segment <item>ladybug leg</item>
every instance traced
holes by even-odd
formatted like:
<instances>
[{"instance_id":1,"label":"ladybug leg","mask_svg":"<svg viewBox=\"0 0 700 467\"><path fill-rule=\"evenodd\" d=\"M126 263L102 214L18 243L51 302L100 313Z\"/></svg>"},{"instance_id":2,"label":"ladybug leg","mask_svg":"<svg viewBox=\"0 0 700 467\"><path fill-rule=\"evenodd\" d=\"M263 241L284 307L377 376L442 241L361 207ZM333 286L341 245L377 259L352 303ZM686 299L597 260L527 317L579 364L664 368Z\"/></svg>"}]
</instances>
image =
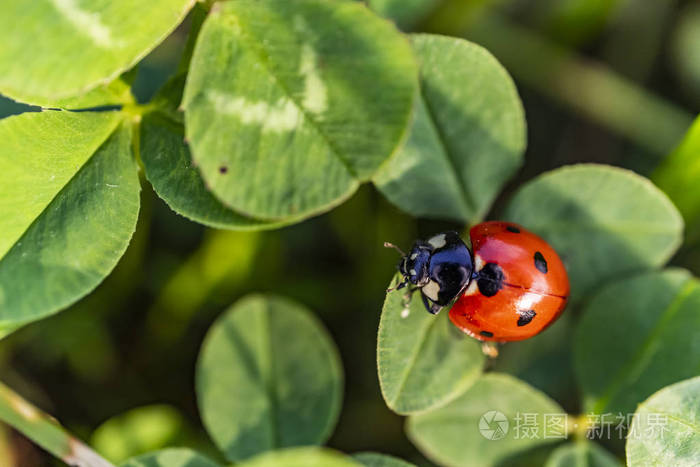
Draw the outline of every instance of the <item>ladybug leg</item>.
<instances>
[{"instance_id":1,"label":"ladybug leg","mask_svg":"<svg viewBox=\"0 0 700 467\"><path fill-rule=\"evenodd\" d=\"M407 286L408 284L408 277L407 277L401 282L399 282L396 286L386 289L386 293L392 292L395 290L400 290ZM414 289L410 291L412 294Z\"/></svg>"},{"instance_id":2,"label":"ladybug leg","mask_svg":"<svg viewBox=\"0 0 700 467\"><path fill-rule=\"evenodd\" d=\"M487 342L482 342L481 347L482 353L491 359L496 359L499 355L499 351L498 344L492 341L485 341Z\"/></svg>"},{"instance_id":3,"label":"ladybug leg","mask_svg":"<svg viewBox=\"0 0 700 467\"><path fill-rule=\"evenodd\" d=\"M391 291L399 290L407 286L408 284L408 279L403 280L405 281L400 282L397 286L388 288L386 291L388 293L393 292Z\"/></svg>"},{"instance_id":4,"label":"ladybug leg","mask_svg":"<svg viewBox=\"0 0 700 467\"><path fill-rule=\"evenodd\" d=\"M426 294L421 293L421 297L423 301L423 303L425 307L428 312L434 315L438 314L442 308L442 306L436 304L431 302L425 295Z\"/></svg>"},{"instance_id":5,"label":"ladybug leg","mask_svg":"<svg viewBox=\"0 0 700 467\"><path fill-rule=\"evenodd\" d=\"M416 287L409 287L404 294L403 301L404 308L408 308L410 305L411 300L414 292L418 290L420 288ZM408 283L405 284L408 285Z\"/></svg>"}]
</instances>

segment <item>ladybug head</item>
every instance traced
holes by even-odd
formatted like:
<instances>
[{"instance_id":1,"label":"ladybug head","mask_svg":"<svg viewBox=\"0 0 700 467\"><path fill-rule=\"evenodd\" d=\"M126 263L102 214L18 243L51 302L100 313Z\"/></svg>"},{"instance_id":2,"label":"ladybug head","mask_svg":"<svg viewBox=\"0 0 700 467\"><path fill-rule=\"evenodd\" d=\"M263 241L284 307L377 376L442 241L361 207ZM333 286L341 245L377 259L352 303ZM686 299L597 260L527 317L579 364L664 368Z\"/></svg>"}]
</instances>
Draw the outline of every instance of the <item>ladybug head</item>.
<instances>
[{"instance_id":1,"label":"ladybug head","mask_svg":"<svg viewBox=\"0 0 700 467\"><path fill-rule=\"evenodd\" d=\"M423 241L417 241L408 254L403 257L398 266L399 271L408 282L419 287L425 285L429 280L429 264L432 251Z\"/></svg>"}]
</instances>

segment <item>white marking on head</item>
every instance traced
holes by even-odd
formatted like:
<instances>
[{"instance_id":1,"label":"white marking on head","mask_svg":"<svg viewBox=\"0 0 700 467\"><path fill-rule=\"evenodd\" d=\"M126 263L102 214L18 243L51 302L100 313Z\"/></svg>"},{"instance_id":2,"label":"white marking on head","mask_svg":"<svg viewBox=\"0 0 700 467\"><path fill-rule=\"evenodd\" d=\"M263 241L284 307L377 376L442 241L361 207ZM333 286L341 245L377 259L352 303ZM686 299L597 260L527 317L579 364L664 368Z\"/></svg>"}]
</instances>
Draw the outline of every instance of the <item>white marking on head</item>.
<instances>
[{"instance_id":1,"label":"white marking on head","mask_svg":"<svg viewBox=\"0 0 700 467\"><path fill-rule=\"evenodd\" d=\"M466 296L470 296L476 294L478 291L477 281L473 279L467 288L464 292L465 297Z\"/></svg>"},{"instance_id":2,"label":"white marking on head","mask_svg":"<svg viewBox=\"0 0 700 467\"><path fill-rule=\"evenodd\" d=\"M475 254L474 255L474 267L476 272L480 271L484 266L485 264L483 260L479 255Z\"/></svg>"},{"instance_id":3,"label":"white marking on head","mask_svg":"<svg viewBox=\"0 0 700 467\"><path fill-rule=\"evenodd\" d=\"M446 241L445 234L440 234L435 236L428 240L428 243L436 249L441 248L446 245Z\"/></svg>"},{"instance_id":4,"label":"white marking on head","mask_svg":"<svg viewBox=\"0 0 700 467\"><path fill-rule=\"evenodd\" d=\"M414 253L412 254L411 254L410 258L411 260L415 260L418 256L418 253Z\"/></svg>"},{"instance_id":5,"label":"white marking on head","mask_svg":"<svg viewBox=\"0 0 700 467\"><path fill-rule=\"evenodd\" d=\"M212 90L207 93L207 98L219 113L236 116L243 124L260 125L265 132L288 132L299 126L302 121L302 114L293 102L286 98L282 98L271 104L264 101L251 101L243 97L234 96L216 90Z\"/></svg>"},{"instance_id":6,"label":"white marking on head","mask_svg":"<svg viewBox=\"0 0 700 467\"><path fill-rule=\"evenodd\" d=\"M80 32L88 36L98 47L105 48L118 48L124 46L124 41L118 41L113 38L111 29L103 23L98 13L94 12L86 11L79 6L77 0L51 0L57 11Z\"/></svg>"},{"instance_id":7,"label":"white marking on head","mask_svg":"<svg viewBox=\"0 0 700 467\"><path fill-rule=\"evenodd\" d=\"M416 271L415 269L411 269L410 271L409 269L409 273L412 275L416 275Z\"/></svg>"},{"instance_id":8,"label":"white marking on head","mask_svg":"<svg viewBox=\"0 0 700 467\"><path fill-rule=\"evenodd\" d=\"M432 280L430 280L426 285L421 288L422 292L429 298L434 301L438 301L438 294L440 290L440 287L438 283Z\"/></svg>"}]
</instances>

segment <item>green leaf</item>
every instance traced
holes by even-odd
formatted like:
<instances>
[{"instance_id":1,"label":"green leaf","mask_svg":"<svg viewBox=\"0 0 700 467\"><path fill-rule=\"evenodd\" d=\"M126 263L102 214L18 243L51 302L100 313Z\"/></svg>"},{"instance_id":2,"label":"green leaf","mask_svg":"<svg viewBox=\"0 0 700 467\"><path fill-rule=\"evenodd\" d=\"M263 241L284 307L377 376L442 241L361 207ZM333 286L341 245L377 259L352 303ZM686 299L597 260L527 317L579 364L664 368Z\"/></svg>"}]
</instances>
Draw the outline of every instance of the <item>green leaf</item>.
<instances>
[{"instance_id":1,"label":"green leaf","mask_svg":"<svg viewBox=\"0 0 700 467\"><path fill-rule=\"evenodd\" d=\"M334 451L325 448L305 447L280 450L262 454L240 464L236 464L237 467L360 467L361 465L356 462L351 458Z\"/></svg>"},{"instance_id":2,"label":"green leaf","mask_svg":"<svg viewBox=\"0 0 700 467\"><path fill-rule=\"evenodd\" d=\"M622 464L609 452L596 443L584 440L566 444L556 449L548 460L544 467L622 467Z\"/></svg>"},{"instance_id":3,"label":"green leaf","mask_svg":"<svg viewBox=\"0 0 700 467\"><path fill-rule=\"evenodd\" d=\"M279 297L252 295L241 300L233 306L212 326L203 345L197 368L197 394L203 422L214 441L230 460L238 461L268 450L297 445L320 444L328 438L336 422L342 398L342 367L334 344L323 327L312 314L298 304Z\"/></svg>"},{"instance_id":4,"label":"green leaf","mask_svg":"<svg viewBox=\"0 0 700 467\"><path fill-rule=\"evenodd\" d=\"M436 317L426 311L418 293L413 295L409 308L404 308L404 293L398 291L387 294L382 312L378 334L377 359L379 378L382 394L389 408L398 413L407 414L432 409L443 405L456 397L474 383L481 374L484 358L477 341L465 335L451 324L445 311ZM399 283L396 276L392 282L392 287Z\"/></svg>"},{"instance_id":5,"label":"green leaf","mask_svg":"<svg viewBox=\"0 0 700 467\"><path fill-rule=\"evenodd\" d=\"M697 229L700 225L700 191L697 185L697 181L700 177L700 116L695 121L683 140L679 145L660 165L652 175L652 180L668 195L678 208L689 227Z\"/></svg>"},{"instance_id":6,"label":"green leaf","mask_svg":"<svg viewBox=\"0 0 700 467\"><path fill-rule=\"evenodd\" d=\"M572 287L572 301L588 295L595 286L629 273L662 266L680 246L683 227L681 216L666 196L645 178L623 169L598 164L579 164L547 172L528 183L513 197L504 214L505 219L517 222L545 238L558 251L567 267Z\"/></svg>"},{"instance_id":7,"label":"green leaf","mask_svg":"<svg viewBox=\"0 0 700 467\"><path fill-rule=\"evenodd\" d=\"M122 467L220 467L219 464L215 463L204 456L194 451L184 448L171 448L142 455L129 460L119 466Z\"/></svg>"},{"instance_id":8,"label":"green leaf","mask_svg":"<svg viewBox=\"0 0 700 467\"><path fill-rule=\"evenodd\" d=\"M602 289L586 306L574 338L574 367L584 398L584 410L600 414L631 413L640 402L657 390L668 384L696 375L700 372L700 312L700 286L685 270L669 269L664 271L648 273L620 281Z\"/></svg>"},{"instance_id":9,"label":"green leaf","mask_svg":"<svg viewBox=\"0 0 700 467\"><path fill-rule=\"evenodd\" d=\"M179 412L171 406L165 405L150 405L133 409L108 419L93 432L90 444L102 455L110 461L117 463L134 456L165 447L178 441L185 430L185 423Z\"/></svg>"},{"instance_id":10,"label":"green leaf","mask_svg":"<svg viewBox=\"0 0 700 467\"><path fill-rule=\"evenodd\" d=\"M279 220L297 216L308 216L328 210L350 196L361 181L368 180L397 147L407 129L417 84L415 59L405 37L358 2L332 2L321 0L235 0L217 4L205 22L194 51L184 97L186 135L192 146L193 157L210 189L225 204L239 212L256 218Z\"/></svg>"},{"instance_id":11,"label":"green leaf","mask_svg":"<svg viewBox=\"0 0 700 467\"><path fill-rule=\"evenodd\" d=\"M626 446L627 462L629 467L697 467L700 463L700 376L664 388L653 395L639 406L633 420Z\"/></svg>"},{"instance_id":12,"label":"green leaf","mask_svg":"<svg viewBox=\"0 0 700 467\"><path fill-rule=\"evenodd\" d=\"M373 181L388 199L402 209L416 216L448 218L464 222L474 222L484 215L505 183L522 164L526 140L526 126L523 108L514 84L507 72L489 52L477 45L461 39L429 35L414 35L413 45L421 64L421 98L417 100L413 125L409 139L402 149L376 174Z\"/></svg>"},{"instance_id":13,"label":"green leaf","mask_svg":"<svg viewBox=\"0 0 700 467\"><path fill-rule=\"evenodd\" d=\"M563 404L576 406L579 401L574 373L571 364L573 351L571 343L573 339L575 316L572 310L566 310L546 331L528 339L516 342L510 342L506 345L500 347L498 358L493 361L491 368L495 371L506 373L519 378ZM557 371L551 370L557 367Z\"/></svg>"},{"instance_id":14,"label":"green leaf","mask_svg":"<svg viewBox=\"0 0 700 467\"><path fill-rule=\"evenodd\" d=\"M108 275L124 252L134 231L139 209L139 182L131 151L130 127L121 126L103 143L119 122L119 115L114 113L77 113L48 111L11 117L0 122L0 263L0 334L4 334L24 323L42 318L71 304L92 290Z\"/></svg>"},{"instance_id":15,"label":"green leaf","mask_svg":"<svg viewBox=\"0 0 700 467\"><path fill-rule=\"evenodd\" d=\"M456 400L439 409L409 417L406 429L409 437L419 450L431 460L443 466L456 467L480 467L494 466L535 447L558 441L551 436L555 432L545 421L545 414L559 421L565 421L563 409L545 395L517 379L504 374L488 373L481 378ZM526 425L525 414L535 419L535 423ZM531 426L538 431L525 430L524 426ZM550 438L545 436L545 429L549 429Z\"/></svg>"},{"instance_id":16,"label":"green leaf","mask_svg":"<svg viewBox=\"0 0 700 467\"><path fill-rule=\"evenodd\" d=\"M193 4L194 0L121 0L117 2L66 0L18 0L4 3L0 9L0 68L0 92L18 101L47 106L55 105L59 100L83 94L99 85L109 83L135 64L164 39L182 20Z\"/></svg>"},{"instance_id":17,"label":"green leaf","mask_svg":"<svg viewBox=\"0 0 700 467\"><path fill-rule=\"evenodd\" d=\"M360 453L353 455L354 459L366 467L416 467L412 464L392 456L381 454L368 452L366 453Z\"/></svg>"},{"instance_id":18,"label":"green leaf","mask_svg":"<svg viewBox=\"0 0 700 467\"><path fill-rule=\"evenodd\" d=\"M263 221L244 216L229 209L209 192L199 172L192 162L190 151L184 140L184 130L182 125L168 118L159 111L144 115L141 124L141 158L143 162L147 179L151 182L157 194L177 213L199 223L215 228L237 230L257 230L277 228L295 222L294 217L282 222Z\"/></svg>"},{"instance_id":19,"label":"green leaf","mask_svg":"<svg viewBox=\"0 0 700 467\"><path fill-rule=\"evenodd\" d=\"M49 111L40 113L27 113L0 121L1 160L0 181L0 211L4 214L0 219L0 258L2 258L47 206L97 150L119 123L119 115L113 112L82 114Z\"/></svg>"}]
</instances>

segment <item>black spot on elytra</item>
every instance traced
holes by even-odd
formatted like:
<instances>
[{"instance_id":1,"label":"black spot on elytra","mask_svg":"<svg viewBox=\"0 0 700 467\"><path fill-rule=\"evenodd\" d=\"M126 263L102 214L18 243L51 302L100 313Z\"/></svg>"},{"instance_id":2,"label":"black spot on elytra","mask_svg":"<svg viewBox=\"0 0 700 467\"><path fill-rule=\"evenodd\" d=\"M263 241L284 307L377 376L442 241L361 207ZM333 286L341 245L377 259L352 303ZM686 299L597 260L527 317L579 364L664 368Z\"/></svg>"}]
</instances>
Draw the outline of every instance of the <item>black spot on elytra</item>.
<instances>
[{"instance_id":1,"label":"black spot on elytra","mask_svg":"<svg viewBox=\"0 0 700 467\"><path fill-rule=\"evenodd\" d=\"M518 227L511 226L507 226L506 229L507 230L510 232L515 233L520 233L520 229L516 228Z\"/></svg>"},{"instance_id":2,"label":"black spot on elytra","mask_svg":"<svg viewBox=\"0 0 700 467\"><path fill-rule=\"evenodd\" d=\"M548 268L547 263L544 257L541 252L537 251L534 255L534 262L536 269L545 274L548 272Z\"/></svg>"},{"instance_id":3,"label":"black spot on elytra","mask_svg":"<svg viewBox=\"0 0 700 467\"><path fill-rule=\"evenodd\" d=\"M524 311L518 311L519 317L517 322L517 326L524 326L530 323L537 313L533 310L526 310Z\"/></svg>"},{"instance_id":4,"label":"black spot on elytra","mask_svg":"<svg viewBox=\"0 0 700 467\"><path fill-rule=\"evenodd\" d=\"M219 172L222 174L226 174L228 172L228 168L225 166L220 166L219 168Z\"/></svg>"},{"instance_id":5,"label":"black spot on elytra","mask_svg":"<svg viewBox=\"0 0 700 467\"><path fill-rule=\"evenodd\" d=\"M492 297L503 287L504 277L504 273L500 266L495 263L488 263L478 272L477 285L481 294L487 297Z\"/></svg>"},{"instance_id":6,"label":"black spot on elytra","mask_svg":"<svg viewBox=\"0 0 700 467\"><path fill-rule=\"evenodd\" d=\"M493 333L488 331L481 331L480 334L481 335L485 337L493 337Z\"/></svg>"}]
</instances>

